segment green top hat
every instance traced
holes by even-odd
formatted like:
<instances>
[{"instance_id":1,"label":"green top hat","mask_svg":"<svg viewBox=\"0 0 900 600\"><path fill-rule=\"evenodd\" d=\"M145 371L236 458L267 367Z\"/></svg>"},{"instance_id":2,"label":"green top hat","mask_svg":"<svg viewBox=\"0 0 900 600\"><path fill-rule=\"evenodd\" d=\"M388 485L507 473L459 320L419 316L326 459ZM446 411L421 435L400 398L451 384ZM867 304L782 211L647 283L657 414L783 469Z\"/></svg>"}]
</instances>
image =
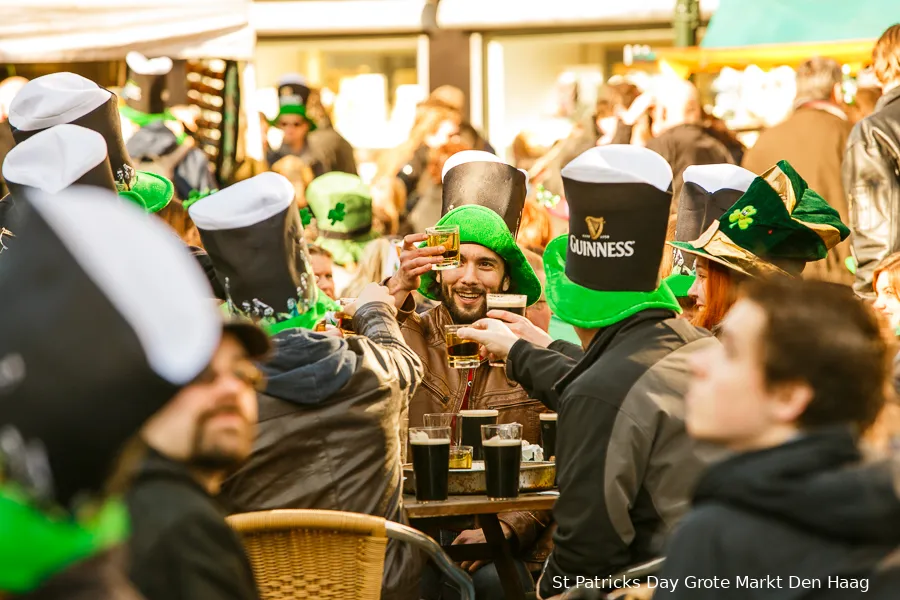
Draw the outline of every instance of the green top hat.
<instances>
[{"instance_id":1,"label":"green top hat","mask_svg":"<svg viewBox=\"0 0 900 600\"><path fill-rule=\"evenodd\" d=\"M824 259L830 249L849 236L850 231L841 221L838 213L819 194L812 190L787 161L779 161L776 165L754 180L741 198L707 229L698 239L691 242L668 242L683 251L715 261L741 273L752 276L762 276L768 274L799 275L805 263Z\"/></svg>"},{"instance_id":2,"label":"green top hat","mask_svg":"<svg viewBox=\"0 0 900 600\"><path fill-rule=\"evenodd\" d=\"M546 279L546 297L552 312L565 322L578 327L593 329L609 326L641 311L655 308L671 310L680 313L681 309L673 293L664 280L655 290L648 292L608 291L597 291L580 285L572 281L566 274L566 256L568 245L568 235L564 234L554 239L548 245L543 256Z\"/></svg>"},{"instance_id":3,"label":"green top hat","mask_svg":"<svg viewBox=\"0 0 900 600\"><path fill-rule=\"evenodd\" d=\"M316 130L316 125L314 121L307 116L307 104L311 93L311 89L307 84L304 77L297 75L290 75L282 78L278 85L279 111L277 115L269 124L277 126L279 118L283 115L288 114L299 115L308 122L310 131Z\"/></svg>"},{"instance_id":4,"label":"green top hat","mask_svg":"<svg viewBox=\"0 0 900 600\"><path fill-rule=\"evenodd\" d=\"M313 180L306 189L306 197L311 211L315 217L319 236L315 243L331 252L337 265L345 265L359 262L368 243L380 235L372 231L372 199L369 187L356 175L340 172L331 172L320 176Z\"/></svg>"},{"instance_id":5,"label":"green top hat","mask_svg":"<svg viewBox=\"0 0 900 600\"><path fill-rule=\"evenodd\" d=\"M437 226L458 225L460 230L460 244L477 244L485 247L499 255L504 260L511 281L515 288L516 293L526 295L528 306L540 300L542 290L540 281L516 242L503 218L491 209L480 205L464 205L450 211L438 221ZM438 301L435 272L430 271L421 277L420 293L427 298Z\"/></svg>"}]
</instances>

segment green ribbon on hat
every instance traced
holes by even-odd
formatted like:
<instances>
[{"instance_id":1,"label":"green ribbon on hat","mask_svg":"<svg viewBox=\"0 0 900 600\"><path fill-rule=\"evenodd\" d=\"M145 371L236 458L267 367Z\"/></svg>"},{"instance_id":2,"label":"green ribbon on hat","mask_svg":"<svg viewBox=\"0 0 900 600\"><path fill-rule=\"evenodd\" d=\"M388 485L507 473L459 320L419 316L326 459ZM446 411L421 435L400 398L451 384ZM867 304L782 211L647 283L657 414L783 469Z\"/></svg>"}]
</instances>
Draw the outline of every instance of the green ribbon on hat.
<instances>
[{"instance_id":1,"label":"green ribbon on hat","mask_svg":"<svg viewBox=\"0 0 900 600\"><path fill-rule=\"evenodd\" d=\"M17 485L0 483L0 592L23 594L36 590L49 579L74 564L90 558L125 541L130 531L129 513L123 501L116 498L107 499L98 509L90 514L74 517L62 510L39 510Z\"/></svg>"},{"instance_id":2,"label":"green ribbon on hat","mask_svg":"<svg viewBox=\"0 0 900 600\"><path fill-rule=\"evenodd\" d=\"M787 161L782 161L753 181L741 198L704 232L698 239L691 242L667 242L673 246L687 252L710 259L745 274L756 276L768 273L789 274L780 266L817 261L825 258L829 250L849 236L850 231L841 221L838 213L818 193L811 189Z\"/></svg>"},{"instance_id":3,"label":"green ribbon on hat","mask_svg":"<svg viewBox=\"0 0 900 600\"><path fill-rule=\"evenodd\" d=\"M437 226L450 225L458 225L460 230L460 244L478 244L496 253L504 260L507 271L516 293L526 295L528 306L539 300L542 294L542 287L540 282L502 217L489 208L478 205L463 205L450 211L438 221ZM436 287L436 271L430 271L421 276L420 293L427 298L437 301L439 293Z\"/></svg>"}]
</instances>

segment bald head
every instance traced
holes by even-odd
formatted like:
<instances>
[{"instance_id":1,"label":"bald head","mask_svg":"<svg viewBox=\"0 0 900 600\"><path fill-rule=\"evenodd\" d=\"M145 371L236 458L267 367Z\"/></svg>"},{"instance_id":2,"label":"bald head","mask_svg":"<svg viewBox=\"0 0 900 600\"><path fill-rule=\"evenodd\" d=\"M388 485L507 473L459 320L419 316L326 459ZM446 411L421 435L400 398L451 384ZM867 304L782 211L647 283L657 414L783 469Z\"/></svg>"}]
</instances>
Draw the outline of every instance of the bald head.
<instances>
[{"instance_id":1,"label":"bald head","mask_svg":"<svg viewBox=\"0 0 900 600\"><path fill-rule=\"evenodd\" d=\"M690 82L675 78L666 78L659 87L656 96L656 106L654 114L653 132L656 136L673 127L684 124L695 124L700 122L701 116L699 97L696 87Z\"/></svg>"},{"instance_id":2,"label":"bald head","mask_svg":"<svg viewBox=\"0 0 900 600\"><path fill-rule=\"evenodd\" d=\"M9 108L15 95L21 90L28 81L25 77L13 76L0 81L0 121L7 119L9 112Z\"/></svg>"}]
</instances>

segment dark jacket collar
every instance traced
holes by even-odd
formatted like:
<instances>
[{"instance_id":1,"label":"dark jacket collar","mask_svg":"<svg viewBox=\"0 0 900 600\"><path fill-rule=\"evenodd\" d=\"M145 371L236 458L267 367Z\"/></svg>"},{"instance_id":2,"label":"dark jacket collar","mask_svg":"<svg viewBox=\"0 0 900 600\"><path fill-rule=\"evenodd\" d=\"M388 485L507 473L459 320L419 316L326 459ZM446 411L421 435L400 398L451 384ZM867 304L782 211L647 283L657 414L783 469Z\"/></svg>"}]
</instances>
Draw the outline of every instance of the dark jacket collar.
<instances>
[{"instance_id":1,"label":"dark jacket collar","mask_svg":"<svg viewBox=\"0 0 900 600\"><path fill-rule=\"evenodd\" d=\"M671 310L661 309L652 309L639 312L612 325L599 329L589 344L584 356L574 368L554 385L554 391L561 395L567 386L574 381L597 361L601 356L613 343L635 329L649 322L654 323L675 317L675 313Z\"/></svg>"},{"instance_id":2,"label":"dark jacket collar","mask_svg":"<svg viewBox=\"0 0 900 600\"><path fill-rule=\"evenodd\" d=\"M146 455L135 475L135 482L153 478L176 480L196 489L205 495L209 495L207 491L195 477L184 462L174 460L153 449L148 447Z\"/></svg>"},{"instance_id":3,"label":"dark jacket collar","mask_svg":"<svg viewBox=\"0 0 900 600\"><path fill-rule=\"evenodd\" d=\"M886 94L882 95L877 102L875 107L875 111L879 111L883 109L886 105L892 103L900 98L900 85Z\"/></svg>"},{"instance_id":4,"label":"dark jacket collar","mask_svg":"<svg viewBox=\"0 0 900 600\"><path fill-rule=\"evenodd\" d=\"M773 519L830 539L838 539L856 543L900 543L900 501L894 493L890 467L887 463L862 464L856 438L848 428L837 426L808 432L789 442L772 448L739 454L711 467L696 486L694 505L714 502Z\"/></svg>"}]
</instances>

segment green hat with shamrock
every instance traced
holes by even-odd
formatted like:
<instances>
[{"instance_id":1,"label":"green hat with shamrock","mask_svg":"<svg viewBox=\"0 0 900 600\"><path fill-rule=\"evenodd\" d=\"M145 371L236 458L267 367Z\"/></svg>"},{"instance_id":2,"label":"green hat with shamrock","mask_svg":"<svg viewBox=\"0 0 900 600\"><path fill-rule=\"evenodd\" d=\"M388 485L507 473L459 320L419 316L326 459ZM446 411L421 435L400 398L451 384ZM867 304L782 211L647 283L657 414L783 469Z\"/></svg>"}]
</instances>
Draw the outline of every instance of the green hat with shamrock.
<instances>
[{"instance_id":1,"label":"green hat with shamrock","mask_svg":"<svg viewBox=\"0 0 900 600\"><path fill-rule=\"evenodd\" d=\"M380 235L372 230L372 199L370 190L357 175L340 172L331 172L320 176L313 180L306 189L306 197L309 207L315 217L319 236L315 243L333 254L335 263L345 265L359 262L368 243Z\"/></svg>"},{"instance_id":2,"label":"green hat with shamrock","mask_svg":"<svg viewBox=\"0 0 900 600\"><path fill-rule=\"evenodd\" d=\"M491 208L473 204L467 204L451 210L437 222L437 226L459 225L460 235L460 244L478 244L494 252L503 259L512 285L511 293L526 295L528 306L540 300L542 289L540 281L521 250L503 218ZM436 271L430 271L421 276L419 292L428 299L439 300L439 289L436 278Z\"/></svg>"},{"instance_id":3,"label":"green hat with shamrock","mask_svg":"<svg viewBox=\"0 0 900 600\"><path fill-rule=\"evenodd\" d=\"M849 236L850 230L841 222L838 212L805 182L787 161L779 161L776 165L753 181L742 196L696 240L689 242L667 242L672 246L686 252L715 261L741 273L753 276L776 274L799 276L806 263L824 259L830 249Z\"/></svg>"}]
</instances>

